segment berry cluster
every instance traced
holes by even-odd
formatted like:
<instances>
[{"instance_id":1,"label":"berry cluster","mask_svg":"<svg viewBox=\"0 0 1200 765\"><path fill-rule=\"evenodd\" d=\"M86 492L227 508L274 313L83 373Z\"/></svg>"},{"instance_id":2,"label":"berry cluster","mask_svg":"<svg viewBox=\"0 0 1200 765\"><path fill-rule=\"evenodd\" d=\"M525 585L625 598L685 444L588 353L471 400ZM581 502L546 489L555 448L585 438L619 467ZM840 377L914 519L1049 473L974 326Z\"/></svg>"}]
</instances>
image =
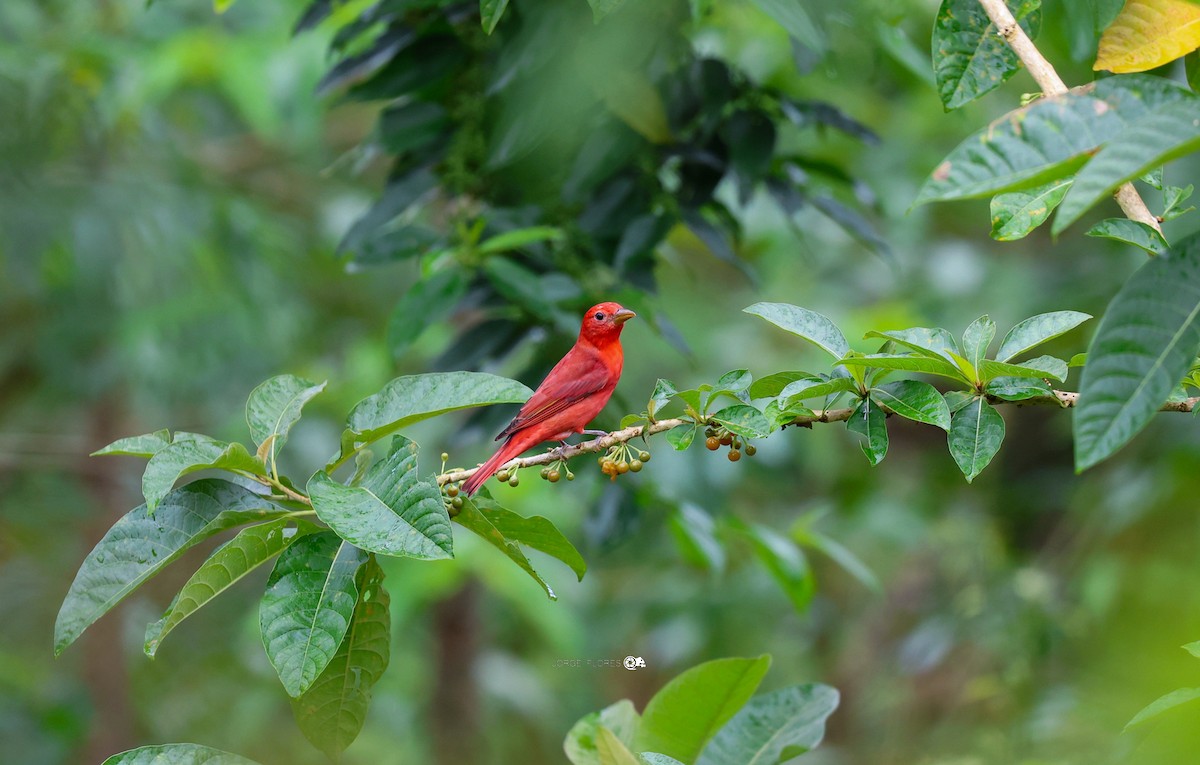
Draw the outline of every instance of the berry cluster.
<instances>
[{"instance_id":1,"label":"berry cluster","mask_svg":"<svg viewBox=\"0 0 1200 765\"><path fill-rule=\"evenodd\" d=\"M561 478L565 477L569 482L575 480L575 475L568 467L566 460L560 459L555 462L543 467L540 471L541 478L552 483L557 483Z\"/></svg>"},{"instance_id":2,"label":"berry cluster","mask_svg":"<svg viewBox=\"0 0 1200 765\"><path fill-rule=\"evenodd\" d=\"M616 480L617 476L630 472L639 473L652 456L645 450L635 451L627 443L619 443L610 448L608 452L598 459L603 474L610 476L611 480Z\"/></svg>"},{"instance_id":3,"label":"berry cluster","mask_svg":"<svg viewBox=\"0 0 1200 765\"><path fill-rule=\"evenodd\" d=\"M733 462L740 460L743 450L748 457L754 456L757 450L753 444L743 442L742 438L732 433L728 429L709 426L705 431L706 439L705 443L707 450L716 451L723 446L729 446L728 459Z\"/></svg>"}]
</instances>

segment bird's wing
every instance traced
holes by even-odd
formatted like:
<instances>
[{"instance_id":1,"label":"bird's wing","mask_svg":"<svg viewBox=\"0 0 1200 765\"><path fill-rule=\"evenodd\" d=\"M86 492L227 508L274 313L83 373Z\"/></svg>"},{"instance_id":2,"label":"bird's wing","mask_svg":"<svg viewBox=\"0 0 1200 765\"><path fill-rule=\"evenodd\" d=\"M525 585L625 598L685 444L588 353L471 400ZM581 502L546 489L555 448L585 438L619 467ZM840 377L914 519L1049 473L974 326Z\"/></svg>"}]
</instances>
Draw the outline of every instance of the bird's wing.
<instances>
[{"instance_id":1,"label":"bird's wing","mask_svg":"<svg viewBox=\"0 0 1200 765\"><path fill-rule=\"evenodd\" d=\"M514 418L495 439L500 440L519 430L539 424L560 413L573 404L602 390L610 381L610 370L598 354L582 352L576 346L551 371L543 382Z\"/></svg>"}]
</instances>

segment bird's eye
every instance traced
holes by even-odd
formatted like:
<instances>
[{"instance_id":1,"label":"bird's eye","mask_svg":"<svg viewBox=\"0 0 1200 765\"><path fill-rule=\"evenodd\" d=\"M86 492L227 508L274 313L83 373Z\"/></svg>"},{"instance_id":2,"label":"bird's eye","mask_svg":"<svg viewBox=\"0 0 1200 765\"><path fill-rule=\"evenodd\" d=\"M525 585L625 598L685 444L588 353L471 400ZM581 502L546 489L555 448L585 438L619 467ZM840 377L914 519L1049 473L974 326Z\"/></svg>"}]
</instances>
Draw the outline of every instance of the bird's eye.
<instances>
[{"instance_id":1,"label":"bird's eye","mask_svg":"<svg viewBox=\"0 0 1200 765\"><path fill-rule=\"evenodd\" d=\"M602 312L598 312L594 314L594 318L598 321L603 321L605 318L605 314Z\"/></svg>"}]
</instances>

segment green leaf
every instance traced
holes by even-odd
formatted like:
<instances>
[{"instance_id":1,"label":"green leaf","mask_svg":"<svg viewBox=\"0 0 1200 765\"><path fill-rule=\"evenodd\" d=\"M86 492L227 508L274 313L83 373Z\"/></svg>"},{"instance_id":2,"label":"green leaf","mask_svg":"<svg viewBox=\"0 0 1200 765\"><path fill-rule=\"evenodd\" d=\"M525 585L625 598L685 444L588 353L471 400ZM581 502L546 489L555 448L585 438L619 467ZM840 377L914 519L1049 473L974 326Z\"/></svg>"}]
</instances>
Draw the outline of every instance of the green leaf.
<instances>
[{"instance_id":1,"label":"green leaf","mask_svg":"<svg viewBox=\"0 0 1200 765\"><path fill-rule=\"evenodd\" d=\"M960 410L973 401L977 395L974 391L953 390L946 392L943 396L952 415Z\"/></svg>"},{"instance_id":2,"label":"green leaf","mask_svg":"<svg viewBox=\"0 0 1200 765\"><path fill-rule=\"evenodd\" d=\"M468 282L465 271L456 268L450 268L435 273L413 285L398 302L388 321L387 336L393 358L400 359L412 344L418 339L425 329L441 321L451 313L466 291Z\"/></svg>"},{"instance_id":3,"label":"green leaf","mask_svg":"<svg viewBox=\"0 0 1200 765\"><path fill-rule=\"evenodd\" d=\"M983 361L981 372L982 379L986 381L1000 377L1022 377L1034 379L1050 377L1060 381L1064 380L1068 371L1068 367L1065 361L1051 356L1041 356L1016 364L1012 364L988 360Z\"/></svg>"},{"instance_id":4,"label":"green leaf","mask_svg":"<svg viewBox=\"0 0 1200 765\"><path fill-rule=\"evenodd\" d=\"M288 694L294 698L308 690L329 664L347 632L358 598L357 577L360 569L367 559L367 554L330 532L322 532L301 538L281 554L269 578L260 605L260 630L267 655Z\"/></svg>"},{"instance_id":5,"label":"green leaf","mask_svg":"<svg viewBox=\"0 0 1200 765\"><path fill-rule=\"evenodd\" d=\"M684 672L673 679L653 696L644 709L641 723L634 740L634 750L658 752L687 763L695 761L705 744L753 695L770 665L770 657L764 655L756 658L729 658L706 662Z\"/></svg>"},{"instance_id":6,"label":"green leaf","mask_svg":"<svg viewBox=\"0 0 1200 765\"><path fill-rule=\"evenodd\" d=\"M114 524L84 560L79 569L58 614L55 626L55 655L59 654L89 626L147 580L159 572L192 546L222 531L247 523L270 520L289 511L241 487L222 480L204 479L187 485L167 495L153 516L144 504L131 511Z\"/></svg>"},{"instance_id":7,"label":"green leaf","mask_svg":"<svg viewBox=\"0 0 1200 765\"><path fill-rule=\"evenodd\" d=\"M779 395L783 408L790 408L800 401L813 398L828 396L834 394L857 391L856 381L849 377L835 377L828 379L814 378L798 380L785 386Z\"/></svg>"},{"instance_id":8,"label":"green leaf","mask_svg":"<svg viewBox=\"0 0 1200 765\"><path fill-rule=\"evenodd\" d=\"M161 500L171 489L177 480L186 474L207 469L221 469L259 474L264 474L266 469L262 462L239 443L228 444L199 434L177 433L173 442L156 452L149 460L142 478L142 490L149 510L152 515Z\"/></svg>"},{"instance_id":9,"label":"green leaf","mask_svg":"<svg viewBox=\"0 0 1200 765\"><path fill-rule=\"evenodd\" d=\"M1189 91L1163 78L1141 75L1108 78L1076 88L1064 94L1043 98L1012 112L968 138L947 156L922 187L914 204L976 197L1036 187L1070 175L1087 162L1096 149L1116 136L1128 125L1149 113L1170 104L1194 97Z\"/></svg>"},{"instance_id":10,"label":"green leaf","mask_svg":"<svg viewBox=\"0 0 1200 765\"><path fill-rule=\"evenodd\" d=\"M601 726L597 728L596 736L597 754L600 765L640 765L637 759L623 742L612 732L605 727Z\"/></svg>"},{"instance_id":11,"label":"green leaf","mask_svg":"<svg viewBox=\"0 0 1200 765\"><path fill-rule=\"evenodd\" d=\"M978 98L999 86L1019 69L1019 59L996 29L981 5L975 0L943 0L935 21L932 44L933 67L940 97L946 110L955 109ZM1008 0L1008 7L1030 38L1036 37L1040 24L1040 0Z\"/></svg>"},{"instance_id":12,"label":"green leaf","mask_svg":"<svg viewBox=\"0 0 1200 765\"><path fill-rule=\"evenodd\" d=\"M868 589L877 594L882 594L883 588L878 578L870 568L845 546L833 539L821 533L807 529L799 529L793 532L793 537L801 544L818 550L831 559Z\"/></svg>"},{"instance_id":13,"label":"green leaf","mask_svg":"<svg viewBox=\"0 0 1200 765\"><path fill-rule=\"evenodd\" d=\"M964 356L974 369L978 369L986 356L988 348L996 333L996 326L986 314L975 321L964 331L962 348Z\"/></svg>"},{"instance_id":14,"label":"green leaf","mask_svg":"<svg viewBox=\"0 0 1200 765\"><path fill-rule=\"evenodd\" d=\"M364 550L390 556L411 557L426 560L453 558L453 537L449 516L435 482L419 478L417 471L418 445L397 434L387 455L369 468L358 486L347 486L336 481L322 470L311 477L306 488L317 516L341 537Z\"/></svg>"},{"instance_id":15,"label":"green leaf","mask_svg":"<svg viewBox=\"0 0 1200 765\"><path fill-rule=\"evenodd\" d=\"M1200 345L1200 236L1193 236L1178 245L1169 255L1149 259L1125 284L1112 300L1088 349L1088 360L1082 374L1079 400L1074 417L1076 470L1084 470L1110 456L1143 429L1193 363Z\"/></svg>"},{"instance_id":16,"label":"green leaf","mask_svg":"<svg viewBox=\"0 0 1200 765\"><path fill-rule=\"evenodd\" d=\"M969 379L955 364L943 359L912 355L873 354L842 358L837 363L848 366L909 371L946 377L961 383L974 384L973 380Z\"/></svg>"},{"instance_id":17,"label":"green leaf","mask_svg":"<svg viewBox=\"0 0 1200 765\"><path fill-rule=\"evenodd\" d=\"M1192 99L1169 105L1130 124L1095 155L1076 176L1074 184L1058 209L1052 229L1055 236L1081 217L1088 209L1109 196L1121 185L1162 164L1200 149L1200 100Z\"/></svg>"},{"instance_id":18,"label":"green leaf","mask_svg":"<svg viewBox=\"0 0 1200 765\"><path fill-rule=\"evenodd\" d=\"M1163 255L1169 251L1169 247L1163 237L1157 230L1145 223L1124 218L1109 218L1096 223L1086 232L1086 236L1105 238L1130 244L1140 248L1152 255Z\"/></svg>"},{"instance_id":19,"label":"green leaf","mask_svg":"<svg viewBox=\"0 0 1200 765\"><path fill-rule=\"evenodd\" d=\"M802 380L821 380L818 376L811 373L799 371L786 371L774 373L758 379L753 382L748 391L751 399L757 399L778 396L790 383Z\"/></svg>"},{"instance_id":20,"label":"green leaf","mask_svg":"<svg viewBox=\"0 0 1200 765\"><path fill-rule=\"evenodd\" d=\"M875 401L896 414L915 421L932 425L948 431L951 423L951 414L944 398L940 392L930 384L915 380L901 380L880 385L873 388L871 394Z\"/></svg>"},{"instance_id":21,"label":"green leaf","mask_svg":"<svg viewBox=\"0 0 1200 765\"><path fill-rule=\"evenodd\" d=\"M1005 424L999 413L981 397L975 396L971 402L953 414L948 440L951 455L969 483L989 464L999 450L1005 434Z\"/></svg>"},{"instance_id":22,"label":"green leaf","mask_svg":"<svg viewBox=\"0 0 1200 765\"><path fill-rule=\"evenodd\" d=\"M743 533L749 541L756 556L788 597L797 612L802 613L807 610L815 590L815 583L803 551L790 539L765 526L757 524L747 525L735 523L734 527Z\"/></svg>"},{"instance_id":23,"label":"green leaf","mask_svg":"<svg viewBox=\"0 0 1200 765\"><path fill-rule=\"evenodd\" d=\"M689 427L686 425L674 428L666 432L666 438L675 450L680 451L686 450L691 444L698 429L698 426Z\"/></svg>"},{"instance_id":24,"label":"green leaf","mask_svg":"<svg viewBox=\"0 0 1200 765\"><path fill-rule=\"evenodd\" d=\"M191 743L176 743L141 747L114 755L106 759L101 765L259 765L252 760L224 751Z\"/></svg>"},{"instance_id":25,"label":"green leaf","mask_svg":"<svg viewBox=\"0 0 1200 765\"><path fill-rule=\"evenodd\" d=\"M308 740L336 763L342 753L357 737L363 726L371 699L372 689L388 666L390 655L390 597L384 586L385 574L373 556L360 568L357 587L358 597L346 634L333 657L320 675L306 691L292 702L293 712L297 725Z\"/></svg>"},{"instance_id":26,"label":"green leaf","mask_svg":"<svg viewBox=\"0 0 1200 765\"><path fill-rule=\"evenodd\" d=\"M711 516L700 508L690 503L685 502L680 504L678 510L669 517L669 526L680 550L686 560L694 565L717 572L724 571L726 559L725 550L716 534L716 526Z\"/></svg>"},{"instance_id":27,"label":"green leaf","mask_svg":"<svg viewBox=\"0 0 1200 765\"><path fill-rule=\"evenodd\" d=\"M801 3L787 0L753 0L755 5L784 28L790 36L818 54L822 53L826 48L826 38L811 19Z\"/></svg>"},{"instance_id":28,"label":"green leaf","mask_svg":"<svg viewBox=\"0 0 1200 765\"><path fill-rule=\"evenodd\" d=\"M952 354L959 353L959 348L952 334L942 328L928 328L918 327L904 330L895 330L883 332L873 331L866 333L865 338L877 338L899 344L926 358L941 359L952 361Z\"/></svg>"},{"instance_id":29,"label":"green leaf","mask_svg":"<svg viewBox=\"0 0 1200 765\"><path fill-rule=\"evenodd\" d=\"M1200 641L1196 641L1180 646L1194 657L1200 658Z\"/></svg>"},{"instance_id":30,"label":"green leaf","mask_svg":"<svg viewBox=\"0 0 1200 765\"><path fill-rule=\"evenodd\" d=\"M273 558L302 537L319 531L320 527L300 519L288 518L277 519L242 529L234 538L217 549L197 570L183 586L161 618L148 626L145 636L144 651L148 657L154 657L163 639L184 620L267 561Z\"/></svg>"},{"instance_id":31,"label":"green leaf","mask_svg":"<svg viewBox=\"0 0 1200 765\"><path fill-rule=\"evenodd\" d=\"M483 29L486 34L491 35L507 7L509 0L480 0L481 22Z\"/></svg>"},{"instance_id":32,"label":"green leaf","mask_svg":"<svg viewBox=\"0 0 1200 765\"><path fill-rule=\"evenodd\" d=\"M851 350L843 334L830 319L816 312L789 304L760 302L743 309L747 313L759 316L781 328L815 344L837 359L844 357Z\"/></svg>"},{"instance_id":33,"label":"green leaf","mask_svg":"<svg viewBox=\"0 0 1200 765\"><path fill-rule=\"evenodd\" d=\"M247 400L245 417L255 443L261 447L270 439L268 463L274 465L276 455L283 447L292 426L300 419L303 406L326 387L325 381L318 384L292 375L280 375L266 380L253 390Z\"/></svg>"},{"instance_id":34,"label":"green leaf","mask_svg":"<svg viewBox=\"0 0 1200 765\"><path fill-rule=\"evenodd\" d=\"M533 394L529 388L519 382L490 374L474 372L451 372L404 376L393 379L378 392L358 403L348 416L347 425L358 434L360 440L373 441L423 420L461 409L503 403L523 403Z\"/></svg>"},{"instance_id":35,"label":"green leaf","mask_svg":"<svg viewBox=\"0 0 1200 765\"><path fill-rule=\"evenodd\" d=\"M482 493L475 498L465 500L464 505L453 520L478 535L501 551L534 579L543 589L551 600L557 600L557 596L549 585L540 575L516 542L505 536L479 508L477 504Z\"/></svg>"},{"instance_id":36,"label":"green leaf","mask_svg":"<svg viewBox=\"0 0 1200 765\"><path fill-rule=\"evenodd\" d=\"M1007 362L1039 345L1064 334L1093 317L1088 314L1075 311L1058 311L1035 315L1020 322L1005 335L995 358L1000 362Z\"/></svg>"},{"instance_id":37,"label":"green leaf","mask_svg":"<svg viewBox=\"0 0 1200 765\"><path fill-rule=\"evenodd\" d=\"M647 407L647 412L652 419L661 408L667 405L672 397L676 396L677 390L671 381L659 378L656 383Z\"/></svg>"},{"instance_id":38,"label":"green leaf","mask_svg":"<svg viewBox=\"0 0 1200 765\"><path fill-rule=\"evenodd\" d=\"M600 765L596 739L599 727L603 727L613 734L625 745L631 746L640 718L632 702L626 699L617 702L602 710L590 713L579 720L569 731L564 741L563 748L572 765Z\"/></svg>"},{"instance_id":39,"label":"green leaf","mask_svg":"<svg viewBox=\"0 0 1200 765\"><path fill-rule=\"evenodd\" d=\"M1068 362L1069 368L1084 367L1087 360L1087 352L1074 354Z\"/></svg>"},{"instance_id":40,"label":"green leaf","mask_svg":"<svg viewBox=\"0 0 1200 765\"><path fill-rule=\"evenodd\" d=\"M119 439L97 451L93 452L90 456L116 455L137 456L149 458L171 443L171 434L166 428L153 433Z\"/></svg>"},{"instance_id":41,"label":"green leaf","mask_svg":"<svg viewBox=\"0 0 1200 765\"><path fill-rule=\"evenodd\" d=\"M747 404L739 404L722 409L711 416L712 420L722 425L732 433L747 438L762 438L768 436L772 430L771 424L759 409Z\"/></svg>"},{"instance_id":42,"label":"green leaf","mask_svg":"<svg viewBox=\"0 0 1200 765\"><path fill-rule=\"evenodd\" d=\"M778 399L768 403L763 412L764 416L773 428L778 428L801 417L812 417L816 414L810 408L796 404L792 404L786 407L782 407Z\"/></svg>"},{"instance_id":43,"label":"green leaf","mask_svg":"<svg viewBox=\"0 0 1200 765\"><path fill-rule=\"evenodd\" d=\"M886 426L886 415L877 403L868 396L860 399L847 421L846 429L861 436L860 447L872 466L879 464L886 455L888 447L888 436Z\"/></svg>"},{"instance_id":44,"label":"green leaf","mask_svg":"<svg viewBox=\"0 0 1200 765\"><path fill-rule=\"evenodd\" d=\"M818 746L824 737L825 722L838 706L839 695L836 689L820 684L807 684L788 687L755 697L722 728L703 751L696 765L774 765L785 762Z\"/></svg>"},{"instance_id":45,"label":"green leaf","mask_svg":"<svg viewBox=\"0 0 1200 765\"><path fill-rule=\"evenodd\" d=\"M1061 202L1072 185L1073 178L1062 178L1043 185L1028 189L999 194L993 197L990 207L992 226L991 237L999 241L1011 241L1023 238L1044 222Z\"/></svg>"},{"instance_id":46,"label":"green leaf","mask_svg":"<svg viewBox=\"0 0 1200 765\"><path fill-rule=\"evenodd\" d=\"M685 765L678 760L663 754L650 752L639 753L638 757L644 765Z\"/></svg>"},{"instance_id":47,"label":"green leaf","mask_svg":"<svg viewBox=\"0 0 1200 765\"><path fill-rule=\"evenodd\" d=\"M999 377L989 381L985 387L985 394L1009 401L1018 401L1053 396L1052 388L1041 379L1032 379L1016 377Z\"/></svg>"},{"instance_id":48,"label":"green leaf","mask_svg":"<svg viewBox=\"0 0 1200 765\"><path fill-rule=\"evenodd\" d=\"M1169 710L1187 703L1200 699L1200 688L1179 688L1160 697L1139 711L1125 726L1122 732L1126 732L1131 728L1147 721Z\"/></svg>"},{"instance_id":49,"label":"green leaf","mask_svg":"<svg viewBox=\"0 0 1200 765\"><path fill-rule=\"evenodd\" d=\"M544 242L559 242L565 239L565 233L560 228L541 226L525 228L512 230L499 234L484 241L478 246L478 253L486 255L521 249L533 244Z\"/></svg>"},{"instance_id":50,"label":"green leaf","mask_svg":"<svg viewBox=\"0 0 1200 765\"><path fill-rule=\"evenodd\" d=\"M587 564L574 546L549 519L539 516L522 516L503 507L484 491L473 499L477 509L497 530L507 538L555 558L569 567L581 582L587 570Z\"/></svg>"},{"instance_id":51,"label":"green leaf","mask_svg":"<svg viewBox=\"0 0 1200 765\"><path fill-rule=\"evenodd\" d=\"M593 22L597 23L607 16L614 12L624 4L625 0L588 0L593 12Z\"/></svg>"}]
</instances>

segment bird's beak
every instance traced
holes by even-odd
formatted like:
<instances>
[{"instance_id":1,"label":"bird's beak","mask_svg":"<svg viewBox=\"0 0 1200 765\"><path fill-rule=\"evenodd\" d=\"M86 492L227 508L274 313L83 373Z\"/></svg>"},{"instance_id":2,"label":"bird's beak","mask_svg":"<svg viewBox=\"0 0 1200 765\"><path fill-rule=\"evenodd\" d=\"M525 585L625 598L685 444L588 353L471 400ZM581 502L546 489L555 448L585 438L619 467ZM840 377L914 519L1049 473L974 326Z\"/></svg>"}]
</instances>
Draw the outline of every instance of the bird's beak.
<instances>
[{"instance_id":1,"label":"bird's beak","mask_svg":"<svg viewBox=\"0 0 1200 765\"><path fill-rule=\"evenodd\" d=\"M619 325L635 317L636 313L628 309L623 308L613 313L612 318L613 322Z\"/></svg>"}]
</instances>

